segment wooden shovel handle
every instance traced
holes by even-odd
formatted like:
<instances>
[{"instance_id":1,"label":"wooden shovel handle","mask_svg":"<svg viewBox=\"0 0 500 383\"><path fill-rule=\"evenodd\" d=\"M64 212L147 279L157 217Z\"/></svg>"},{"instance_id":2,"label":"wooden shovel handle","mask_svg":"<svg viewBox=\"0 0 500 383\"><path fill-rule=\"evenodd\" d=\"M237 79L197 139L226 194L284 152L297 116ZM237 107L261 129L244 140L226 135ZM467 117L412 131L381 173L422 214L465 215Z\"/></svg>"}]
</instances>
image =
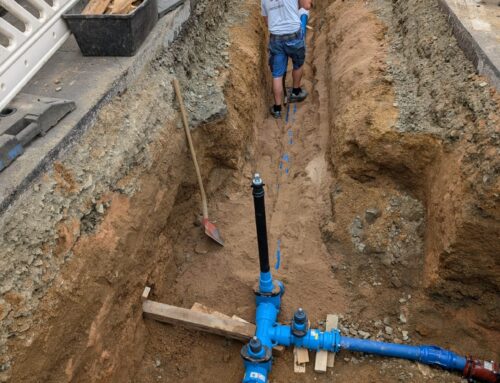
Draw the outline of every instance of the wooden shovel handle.
<instances>
[{"instance_id":1,"label":"wooden shovel handle","mask_svg":"<svg viewBox=\"0 0 500 383\"><path fill-rule=\"evenodd\" d=\"M208 220L208 215L207 200L204 188L200 171L198 164L196 155L192 140L186 111L178 80L175 77L172 82L175 90L176 96L179 102L181 111L184 128L192 158L196 172L198 182L202 199L203 217L206 220Z\"/></svg>"}]
</instances>

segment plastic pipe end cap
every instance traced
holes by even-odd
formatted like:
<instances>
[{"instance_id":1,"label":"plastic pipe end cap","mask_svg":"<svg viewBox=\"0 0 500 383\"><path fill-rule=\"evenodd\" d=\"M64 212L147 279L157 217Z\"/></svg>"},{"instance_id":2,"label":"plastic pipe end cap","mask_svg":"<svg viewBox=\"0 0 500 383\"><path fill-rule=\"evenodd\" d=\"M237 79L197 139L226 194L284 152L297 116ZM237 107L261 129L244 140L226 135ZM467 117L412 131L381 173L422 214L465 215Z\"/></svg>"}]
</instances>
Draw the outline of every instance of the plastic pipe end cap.
<instances>
[{"instance_id":1,"label":"plastic pipe end cap","mask_svg":"<svg viewBox=\"0 0 500 383\"><path fill-rule=\"evenodd\" d=\"M253 184L257 186L262 185L263 181L262 182L262 178L261 178L259 173L255 173L253 180Z\"/></svg>"}]
</instances>

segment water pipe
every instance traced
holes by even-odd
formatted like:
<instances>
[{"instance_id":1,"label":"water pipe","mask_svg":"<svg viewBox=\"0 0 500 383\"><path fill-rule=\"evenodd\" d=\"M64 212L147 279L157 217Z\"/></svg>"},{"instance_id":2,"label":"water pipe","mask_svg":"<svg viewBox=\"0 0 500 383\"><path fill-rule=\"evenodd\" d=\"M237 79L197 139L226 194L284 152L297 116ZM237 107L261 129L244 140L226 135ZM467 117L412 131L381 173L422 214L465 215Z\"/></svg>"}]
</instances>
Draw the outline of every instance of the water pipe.
<instances>
[{"instance_id":1,"label":"water pipe","mask_svg":"<svg viewBox=\"0 0 500 383\"><path fill-rule=\"evenodd\" d=\"M282 325L277 322L281 304L281 298L284 293L284 287L282 283L273 279L270 271L269 262L265 211L264 184L259 174L255 174L252 184L259 251L260 273L259 283L255 292L257 305L256 314L256 334L241 350L241 355L244 361L245 373L242 383L267 383L272 367L272 348L279 345L284 346L294 346L316 351L323 350L334 352L345 350L418 361L425 364L441 367L448 370L460 371L465 378L490 383L500 383L500 370L497 363L478 360L461 356L451 351L434 346L423 345L421 346L403 345L341 336L339 330L324 331L309 328L307 314L300 308L295 312L291 325Z\"/></svg>"},{"instance_id":2,"label":"water pipe","mask_svg":"<svg viewBox=\"0 0 500 383\"><path fill-rule=\"evenodd\" d=\"M299 12L301 23L301 25L302 35L305 41L306 36L308 19L309 15L309 11L304 9L305 8L301 8L300 10L299 8Z\"/></svg>"}]
</instances>

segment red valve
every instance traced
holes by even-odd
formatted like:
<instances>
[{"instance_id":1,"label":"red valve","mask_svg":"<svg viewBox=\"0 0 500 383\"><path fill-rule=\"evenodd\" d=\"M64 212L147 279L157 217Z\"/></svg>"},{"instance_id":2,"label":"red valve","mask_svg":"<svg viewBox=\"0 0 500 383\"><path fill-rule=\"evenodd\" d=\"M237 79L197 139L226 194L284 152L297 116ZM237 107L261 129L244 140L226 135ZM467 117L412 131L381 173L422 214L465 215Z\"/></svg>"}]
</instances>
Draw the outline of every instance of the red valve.
<instances>
[{"instance_id":1,"label":"red valve","mask_svg":"<svg viewBox=\"0 0 500 383\"><path fill-rule=\"evenodd\" d=\"M491 362L479 360L474 359L469 357L463 372L463 376L470 381L475 380L488 383L500 383L500 372L499 367L497 363L492 361Z\"/></svg>"}]
</instances>

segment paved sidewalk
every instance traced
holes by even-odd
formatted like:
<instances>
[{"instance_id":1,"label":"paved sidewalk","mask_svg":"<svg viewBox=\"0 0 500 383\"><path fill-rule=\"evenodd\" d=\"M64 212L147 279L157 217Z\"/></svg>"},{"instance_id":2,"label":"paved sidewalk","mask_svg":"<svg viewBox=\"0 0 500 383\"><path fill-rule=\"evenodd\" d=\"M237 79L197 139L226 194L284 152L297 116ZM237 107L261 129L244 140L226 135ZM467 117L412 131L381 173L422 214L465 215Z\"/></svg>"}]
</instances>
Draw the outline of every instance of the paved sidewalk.
<instances>
[{"instance_id":1,"label":"paved sidewalk","mask_svg":"<svg viewBox=\"0 0 500 383\"><path fill-rule=\"evenodd\" d=\"M461 48L463 49L467 57L473 62L477 69L479 74L486 76L494 87L500 92L500 0L439 0L440 4L444 11L448 13L453 30Z\"/></svg>"},{"instance_id":2,"label":"paved sidewalk","mask_svg":"<svg viewBox=\"0 0 500 383\"><path fill-rule=\"evenodd\" d=\"M116 95L124 91L150 61L154 58L158 51L172 42L184 23L189 18L191 10L191 1L185 1L181 6L162 17L135 56L131 57L83 57L73 37L69 39L27 85L22 92L45 97L61 98L75 101L76 109L62 120L44 136L33 140L24 153L0 174L0 215L31 183L42 172L49 166L60 153L74 144L83 133L95 123L99 110Z\"/></svg>"}]
</instances>

